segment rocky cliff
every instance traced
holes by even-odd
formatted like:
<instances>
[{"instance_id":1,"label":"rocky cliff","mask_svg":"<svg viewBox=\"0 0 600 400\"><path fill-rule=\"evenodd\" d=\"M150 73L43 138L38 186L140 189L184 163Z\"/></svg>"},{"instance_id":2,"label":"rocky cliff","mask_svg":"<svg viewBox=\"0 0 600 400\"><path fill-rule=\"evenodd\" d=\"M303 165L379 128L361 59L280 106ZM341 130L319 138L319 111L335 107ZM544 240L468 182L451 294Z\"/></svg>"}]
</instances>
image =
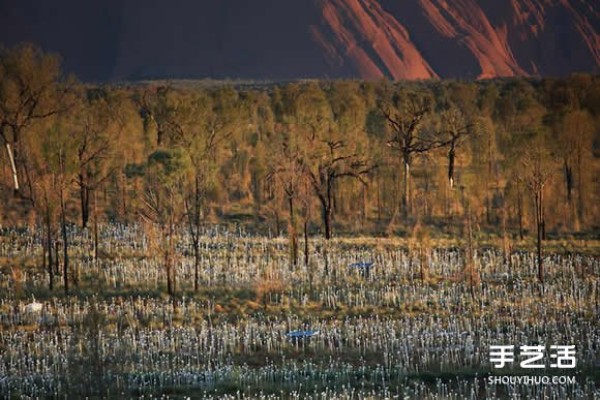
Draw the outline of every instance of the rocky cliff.
<instances>
[{"instance_id":1,"label":"rocky cliff","mask_svg":"<svg viewBox=\"0 0 600 400\"><path fill-rule=\"evenodd\" d=\"M535 75L561 75L575 71L598 71L600 64L600 4L592 1L577 0L432 0L401 1L397 0L322 0L317 2L321 13L319 22L311 26L312 37L321 47L330 64L341 69L350 68L363 78L391 77L398 79L453 77L484 78Z\"/></svg>"}]
</instances>

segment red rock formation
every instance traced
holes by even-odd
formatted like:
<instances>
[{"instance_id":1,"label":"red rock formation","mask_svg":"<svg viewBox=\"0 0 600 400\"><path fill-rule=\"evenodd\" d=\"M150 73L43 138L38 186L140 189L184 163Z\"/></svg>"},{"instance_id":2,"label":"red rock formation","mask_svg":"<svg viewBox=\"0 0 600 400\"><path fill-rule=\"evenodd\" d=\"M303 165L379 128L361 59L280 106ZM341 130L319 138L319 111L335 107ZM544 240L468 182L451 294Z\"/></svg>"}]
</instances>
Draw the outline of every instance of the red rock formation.
<instances>
[{"instance_id":1,"label":"red rock formation","mask_svg":"<svg viewBox=\"0 0 600 400\"><path fill-rule=\"evenodd\" d=\"M419 0L417 4L394 3L390 0L318 0L323 22L311 27L313 36L324 50L331 64L347 67L350 63L363 78L390 77L396 79L420 79L447 76L444 69L444 60L460 49L467 65L480 66L476 78L485 78L559 73L564 70L597 70L600 66L600 13L595 2L587 0L511 0L505 3L492 0ZM406 25L419 32L419 36L412 37ZM454 50L443 46L452 44Z\"/></svg>"},{"instance_id":2,"label":"red rock formation","mask_svg":"<svg viewBox=\"0 0 600 400\"><path fill-rule=\"evenodd\" d=\"M541 2L530 0L511 0L511 5L514 13L513 24L517 26L526 27L534 36L538 36L539 32L544 29L545 21L545 15L544 4ZM524 31L521 35L521 39L524 40L529 36Z\"/></svg>"},{"instance_id":3,"label":"red rock formation","mask_svg":"<svg viewBox=\"0 0 600 400\"><path fill-rule=\"evenodd\" d=\"M577 29L583 39L587 45L597 65L600 65L600 35L595 30L588 17L577 11L568 0L561 0L562 5L570 12L576 24ZM594 7L593 1L588 4L584 2L582 3L587 6L589 13L597 19L599 18L599 13Z\"/></svg>"},{"instance_id":4,"label":"red rock formation","mask_svg":"<svg viewBox=\"0 0 600 400\"><path fill-rule=\"evenodd\" d=\"M377 0L325 0L321 2L323 21L322 25L312 27L313 35L320 44L326 49L331 48L323 43L323 37L330 37L336 51L327 50L328 58L333 53L343 54L352 61L360 72L362 77L371 79L389 76L395 79L423 79L436 78L437 75L425 60L412 42L406 29L390 14L383 9Z\"/></svg>"},{"instance_id":5,"label":"red rock formation","mask_svg":"<svg viewBox=\"0 0 600 400\"><path fill-rule=\"evenodd\" d=\"M463 0L448 2L444 0L419 0L422 6L432 24L436 27L441 34L464 43L470 50L479 63L481 72L478 78L488 78L500 76L515 76L528 74L518 64L513 55L507 40L507 25L495 27L491 24L483 11L475 0Z\"/></svg>"}]
</instances>

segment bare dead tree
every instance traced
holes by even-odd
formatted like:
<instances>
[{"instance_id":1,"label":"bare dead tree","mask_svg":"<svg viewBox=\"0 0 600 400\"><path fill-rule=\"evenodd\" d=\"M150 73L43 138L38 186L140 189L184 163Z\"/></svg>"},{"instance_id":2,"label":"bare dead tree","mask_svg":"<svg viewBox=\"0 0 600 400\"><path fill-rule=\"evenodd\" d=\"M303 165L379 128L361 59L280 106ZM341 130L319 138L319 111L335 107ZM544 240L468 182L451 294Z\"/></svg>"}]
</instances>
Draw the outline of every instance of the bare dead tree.
<instances>
[{"instance_id":1,"label":"bare dead tree","mask_svg":"<svg viewBox=\"0 0 600 400\"><path fill-rule=\"evenodd\" d=\"M442 124L443 124L439 146L448 147L447 160L448 158L448 184L451 189L454 187L455 163L457 149L473 131L474 124L466 121L461 111L455 108L451 108L443 113L442 118Z\"/></svg>"},{"instance_id":2,"label":"bare dead tree","mask_svg":"<svg viewBox=\"0 0 600 400\"><path fill-rule=\"evenodd\" d=\"M295 202L302 194L302 184L306 177L306 166L303 159L302 154L298 149L293 147L285 137L280 146L276 148L277 154L274 156L275 164L267 175L266 179L282 191L288 206L289 217L288 224L288 232L290 243L290 253L291 265L297 266L298 258L298 244L295 207Z\"/></svg>"},{"instance_id":3,"label":"bare dead tree","mask_svg":"<svg viewBox=\"0 0 600 400\"><path fill-rule=\"evenodd\" d=\"M93 194L103 182L110 178L114 168L104 168L103 163L108 161L110 156L111 146L109 138L105 137L101 134L102 127L96 126L90 121L86 121L80 136L80 142L78 148L78 164L79 170L77 178L80 193L81 221L83 229L87 227L90 216L90 203L94 199Z\"/></svg>"},{"instance_id":4,"label":"bare dead tree","mask_svg":"<svg viewBox=\"0 0 600 400\"><path fill-rule=\"evenodd\" d=\"M411 168L414 155L425 153L436 148L443 146L443 142L436 138L429 138L421 134L421 128L423 120L430 111L430 107L425 100L421 100L411 99L403 109L393 112L388 109L381 108L380 110L386 119L393 133L392 137L386 144L399 153L403 170L402 211L404 219L407 218L412 207L411 202L410 182L411 178Z\"/></svg>"},{"instance_id":5,"label":"bare dead tree","mask_svg":"<svg viewBox=\"0 0 600 400\"><path fill-rule=\"evenodd\" d=\"M335 183L340 179L345 177L358 180L364 185L368 184L364 177L376 168L377 166L353 152L343 152L348 149L343 141L336 141L330 140L325 142L326 147L324 154L312 154L312 161L306 162L307 168L308 179L321 206L325 237L326 240L331 239Z\"/></svg>"},{"instance_id":6,"label":"bare dead tree","mask_svg":"<svg viewBox=\"0 0 600 400\"><path fill-rule=\"evenodd\" d=\"M544 192L546 186L550 180L553 174L551 162L549 156L542 143L533 143L527 150L522 161L523 168L526 174L525 179L527 185L533 195L534 201L536 220L537 238L536 247L537 251L538 279L543 286L544 280L544 276L542 252L542 241L545 237Z\"/></svg>"},{"instance_id":7,"label":"bare dead tree","mask_svg":"<svg viewBox=\"0 0 600 400\"><path fill-rule=\"evenodd\" d=\"M201 228L203 217L203 208L205 188L207 177L207 170L206 161L212 159L217 148L220 142L228 136L227 134L218 135L217 130L213 127L205 137L205 143L195 153L191 158L193 171L193 188L192 192L187 194L184 199L184 205L187 225L191 240L194 256L194 290L198 292L199 286L199 268L201 259L200 244Z\"/></svg>"}]
</instances>

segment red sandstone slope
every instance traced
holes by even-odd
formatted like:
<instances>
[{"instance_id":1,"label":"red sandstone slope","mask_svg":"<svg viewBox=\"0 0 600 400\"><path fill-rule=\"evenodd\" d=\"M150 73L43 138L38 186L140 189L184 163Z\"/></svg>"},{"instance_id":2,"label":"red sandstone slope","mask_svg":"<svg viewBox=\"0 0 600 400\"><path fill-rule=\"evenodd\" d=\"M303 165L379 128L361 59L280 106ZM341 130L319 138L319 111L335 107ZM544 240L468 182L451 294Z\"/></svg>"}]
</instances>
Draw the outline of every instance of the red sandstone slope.
<instances>
[{"instance_id":1,"label":"red sandstone slope","mask_svg":"<svg viewBox=\"0 0 600 400\"><path fill-rule=\"evenodd\" d=\"M469 49L480 65L481 71L479 78L489 78L499 76L505 76L526 75L525 70L519 66L513 55L507 40L508 29L506 25L492 26L486 15L475 0L464 0L448 2L444 0L419 0L431 23L441 35L461 42Z\"/></svg>"},{"instance_id":2,"label":"red sandstone slope","mask_svg":"<svg viewBox=\"0 0 600 400\"><path fill-rule=\"evenodd\" d=\"M349 59L354 63L362 76L366 78L377 78L389 75L395 79L422 79L438 77L422 56L411 41L407 30L390 14L386 12L376 0L328 0L321 3L324 24L318 27L313 25L311 29L316 41L323 46L331 62L338 64L342 63L344 59Z\"/></svg>"},{"instance_id":3,"label":"red sandstone slope","mask_svg":"<svg viewBox=\"0 0 600 400\"><path fill-rule=\"evenodd\" d=\"M512 0L508 1L486 0L420 0L416 2L393 0L319 0L318 4L321 14L321 22L310 27L314 39L325 51L326 56L332 66L345 67L350 63L363 78L374 78L385 76L397 79L421 79L452 76L453 72L446 68L451 57L460 57L465 65L476 65L478 69L474 77L483 78L545 74L559 74L565 70L600 70L600 12L594 2L589 0Z\"/></svg>"}]
</instances>

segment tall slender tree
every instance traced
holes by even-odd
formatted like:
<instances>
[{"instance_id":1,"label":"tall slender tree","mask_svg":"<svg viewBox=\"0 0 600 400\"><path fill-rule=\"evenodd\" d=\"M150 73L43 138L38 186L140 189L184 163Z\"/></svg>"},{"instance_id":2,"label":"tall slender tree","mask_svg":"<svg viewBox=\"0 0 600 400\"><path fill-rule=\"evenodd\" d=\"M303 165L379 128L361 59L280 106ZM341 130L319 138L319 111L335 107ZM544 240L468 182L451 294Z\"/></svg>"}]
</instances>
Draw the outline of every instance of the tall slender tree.
<instances>
[{"instance_id":1,"label":"tall slender tree","mask_svg":"<svg viewBox=\"0 0 600 400\"><path fill-rule=\"evenodd\" d=\"M546 227L545 212L545 190L553 174L553 160L550 154L544 145L544 141L538 138L530 143L525 152L523 157L522 164L525 174L525 180L531 192L534 201L536 221L536 231L537 235L536 239L538 275L539 283L544 284L544 275L542 251L542 242L545 238Z\"/></svg>"},{"instance_id":2,"label":"tall slender tree","mask_svg":"<svg viewBox=\"0 0 600 400\"><path fill-rule=\"evenodd\" d=\"M158 150L150 155L144 168L146 176L146 191L143 206L140 210L140 214L144 220L154 224L159 230L168 294L172 296L176 293L177 278L175 262L175 243L179 225L184 217L184 191L185 177L189 172L190 168L189 161L181 149L171 149L167 150Z\"/></svg>"},{"instance_id":3,"label":"tall slender tree","mask_svg":"<svg viewBox=\"0 0 600 400\"><path fill-rule=\"evenodd\" d=\"M474 124L467 122L462 112L457 108L452 107L442 113L442 131L440 137L440 144L448 148L447 156L448 162L448 184L450 188L454 188L455 178L455 167L456 153L458 148L473 131Z\"/></svg>"}]
</instances>

